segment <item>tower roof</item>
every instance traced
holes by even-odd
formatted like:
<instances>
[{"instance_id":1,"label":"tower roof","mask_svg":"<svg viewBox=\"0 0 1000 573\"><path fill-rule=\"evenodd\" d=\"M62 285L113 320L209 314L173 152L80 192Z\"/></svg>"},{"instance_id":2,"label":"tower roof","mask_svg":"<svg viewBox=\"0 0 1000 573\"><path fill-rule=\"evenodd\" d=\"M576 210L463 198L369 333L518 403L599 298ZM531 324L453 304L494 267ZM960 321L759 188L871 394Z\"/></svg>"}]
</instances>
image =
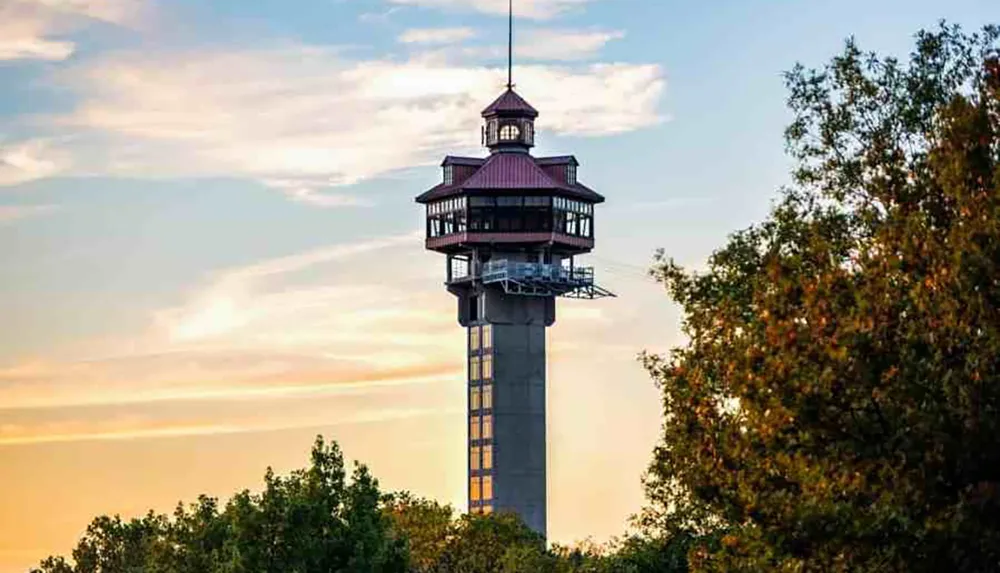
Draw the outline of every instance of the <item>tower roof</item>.
<instances>
[{"instance_id":1,"label":"tower roof","mask_svg":"<svg viewBox=\"0 0 1000 573\"><path fill-rule=\"evenodd\" d=\"M416 198L417 203L424 203L465 194L466 192L491 194L515 191L519 193L536 194L551 194L567 196L591 203L601 203L605 201L604 197L579 182L570 183L556 178L541 167L545 165L577 163L572 156L553 158L534 158L527 154L511 153L498 153L484 160L472 175L454 184L439 184ZM452 163L474 166L477 159L451 157L447 158Z\"/></svg>"},{"instance_id":2,"label":"tower roof","mask_svg":"<svg viewBox=\"0 0 1000 573\"><path fill-rule=\"evenodd\" d=\"M510 88L482 112L483 117L500 114L509 115L520 115L529 117L533 119L538 117L538 111L511 88Z\"/></svg>"},{"instance_id":3,"label":"tower roof","mask_svg":"<svg viewBox=\"0 0 1000 573\"><path fill-rule=\"evenodd\" d=\"M510 153L502 153L491 156L488 160L478 171L463 184L463 188L476 190L499 189L559 189L563 187L547 175L535 162L533 158L526 154Z\"/></svg>"}]
</instances>

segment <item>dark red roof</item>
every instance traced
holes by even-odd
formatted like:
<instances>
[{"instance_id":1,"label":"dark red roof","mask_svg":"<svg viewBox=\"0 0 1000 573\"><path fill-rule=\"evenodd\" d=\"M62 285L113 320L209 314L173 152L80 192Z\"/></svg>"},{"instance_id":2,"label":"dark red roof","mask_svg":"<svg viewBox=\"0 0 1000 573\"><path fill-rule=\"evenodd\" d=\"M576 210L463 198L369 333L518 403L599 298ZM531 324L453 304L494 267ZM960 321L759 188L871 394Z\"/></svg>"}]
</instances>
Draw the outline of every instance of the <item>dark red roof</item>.
<instances>
[{"instance_id":1,"label":"dark red roof","mask_svg":"<svg viewBox=\"0 0 1000 573\"><path fill-rule=\"evenodd\" d=\"M485 160L484 164L473 175L462 181L452 185L440 184L416 198L417 203L424 203L462 194L467 191L495 191L542 192L567 196L593 203L604 203L604 197L585 186L578 183L571 185L546 173L536 162L541 160L537 160L527 153L496 153Z\"/></svg>"},{"instance_id":2,"label":"dark red roof","mask_svg":"<svg viewBox=\"0 0 1000 573\"><path fill-rule=\"evenodd\" d=\"M525 153L498 153L491 156L482 168L478 171L463 184L463 188L469 190L510 189L556 189L561 186L546 174L541 168L536 165L532 157Z\"/></svg>"},{"instance_id":3,"label":"dark red roof","mask_svg":"<svg viewBox=\"0 0 1000 573\"><path fill-rule=\"evenodd\" d=\"M499 114L517 114L526 115L532 118L536 118L539 114L528 102L510 88L482 112L483 117Z\"/></svg>"},{"instance_id":4,"label":"dark red roof","mask_svg":"<svg viewBox=\"0 0 1000 573\"><path fill-rule=\"evenodd\" d=\"M574 164L579 165L579 163L574 156L570 155L571 156L561 156L553 157L535 158L535 163L540 166L548 166Z\"/></svg>"},{"instance_id":5,"label":"dark red roof","mask_svg":"<svg viewBox=\"0 0 1000 573\"><path fill-rule=\"evenodd\" d=\"M455 165L476 167L480 167L486 162L488 158L478 158L455 156L446 156L441 166Z\"/></svg>"}]
</instances>

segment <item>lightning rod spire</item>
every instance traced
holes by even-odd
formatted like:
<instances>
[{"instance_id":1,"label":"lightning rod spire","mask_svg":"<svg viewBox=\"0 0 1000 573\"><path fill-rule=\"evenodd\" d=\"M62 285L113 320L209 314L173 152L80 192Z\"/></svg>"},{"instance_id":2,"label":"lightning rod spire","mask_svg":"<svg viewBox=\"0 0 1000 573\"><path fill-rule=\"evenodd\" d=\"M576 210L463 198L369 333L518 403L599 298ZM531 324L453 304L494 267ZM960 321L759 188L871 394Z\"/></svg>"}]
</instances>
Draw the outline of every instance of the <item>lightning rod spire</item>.
<instances>
[{"instance_id":1,"label":"lightning rod spire","mask_svg":"<svg viewBox=\"0 0 1000 573\"><path fill-rule=\"evenodd\" d=\"M514 20L513 15L513 0L509 0L509 20L508 65L508 79L507 88L512 89L514 85L513 82L513 29Z\"/></svg>"}]
</instances>

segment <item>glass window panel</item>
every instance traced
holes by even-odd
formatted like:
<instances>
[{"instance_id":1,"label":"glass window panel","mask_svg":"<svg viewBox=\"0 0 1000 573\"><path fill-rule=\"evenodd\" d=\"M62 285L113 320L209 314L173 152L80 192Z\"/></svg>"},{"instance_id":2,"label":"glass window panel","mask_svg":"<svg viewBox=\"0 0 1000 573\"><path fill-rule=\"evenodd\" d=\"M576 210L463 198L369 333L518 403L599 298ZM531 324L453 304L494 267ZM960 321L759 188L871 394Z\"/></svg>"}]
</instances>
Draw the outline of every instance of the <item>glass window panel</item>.
<instances>
[{"instance_id":1,"label":"glass window panel","mask_svg":"<svg viewBox=\"0 0 1000 573\"><path fill-rule=\"evenodd\" d=\"M482 500L480 478L476 477L470 478L470 500L474 502Z\"/></svg>"},{"instance_id":2,"label":"glass window panel","mask_svg":"<svg viewBox=\"0 0 1000 573\"><path fill-rule=\"evenodd\" d=\"M480 329L477 325L469 328L470 336L469 345L470 351L475 352L479 350L480 346Z\"/></svg>"},{"instance_id":3,"label":"glass window panel","mask_svg":"<svg viewBox=\"0 0 1000 573\"><path fill-rule=\"evenodd\" d=\"M488 410L493 408L493 385L486 385L482 387L481 394L481 407Z\"/></svg>"},{"instance_id":4,"label":"glass window panel","mask_svg":"<svg viewBox=\"0 0 1000 573\"><path fill-rule=\"evenodd\" d=\"M491 470L493 467L493 449L492 445L487 445L482 447L482 466L481 466L483 470Z\"/></svg>"},{"instance_id":5,"label":"glass window panel","mask_svg":"<svg viewBox=\"0 0 1000 573\"><path fill-rule=\"evenodd\" d=\"M482 328L482 346L484 349L488 349L492 348L492 325L484 325Z\"/></svg>"},{"instance_id":6,"label":"glass window panel","mask_svg":"<svg viewBox=\"0 0 1000 573\"><path fill-rule=\"evenodd\" d=\"M482 483L481 500L491 500L493 497L493 485L491 476L483 476Z\"/></svg>"},{"instance_id":7,"label":"glass window panel","mask_svg":"<svg viewBox=\"0 0 1000 573\"><path fill-rule=\"evenodd\" d=\"M470 417L470 440L478 440L481 438L480 429L480 417L477 415Z\"/></svg>"},{"instance_id":8,"label":"glass window panel","mask_svg":"<svg viewBox=\"0 0 1000 573\"><path fill-rule=\"evenodd\" d=\"M480 359L477 355L470 358L469 365L469 377L470 381L476 381L480 380Z\"/></svg>"},{"instance_id":9,"label":"glass window panel","mask_svg":"<svg viewBox=\"0 0 1000 573\"><path fill-rule=\"evenodd\" d=\"M470 389L470 409L473 411L478 411L482 407L483 407L481 399L481 391L478 387Z\"/></svg>"},{"instance_id":10,"label":"glass window panel","mask_svg":"<svg viewBox=\"0 0 1000 573\"><path fill-rule=\"evenodd\" d=\"M473 446L470 450L470 470L475 471L480 470L480 455L481 451L478 446Z\"/></svg>"},{"instance_id":11,"label":"glass window panel","mask_svg":"<svg viewBox=\"0 0 1000 573\"><path fill-rule=\"evenodd\" d=\"M492 415L485 415L482 419L482 439L489 440L493 438L493 419ZM477 425L479 420L479 419L477 415L476 420Z\"/></svg>"},{"instance_id":12,"label":"glass window panel","mask_svg":"<svg viewBox=\"0 0 1000 573\"><path fill-rule=\"evenodd\" d=\"M488 354L483 357L482 362L482 379L489 380L493 378L493 356Z\"/></svg>"}]
</instances>

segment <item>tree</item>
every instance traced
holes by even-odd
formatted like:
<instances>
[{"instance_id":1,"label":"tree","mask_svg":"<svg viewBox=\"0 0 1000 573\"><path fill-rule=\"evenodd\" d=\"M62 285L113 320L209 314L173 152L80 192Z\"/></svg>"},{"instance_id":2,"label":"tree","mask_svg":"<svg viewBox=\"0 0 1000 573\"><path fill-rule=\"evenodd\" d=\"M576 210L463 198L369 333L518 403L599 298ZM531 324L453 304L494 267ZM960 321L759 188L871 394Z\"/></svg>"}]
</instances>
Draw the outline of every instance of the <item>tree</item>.
<instances>
[{"instance_id":1,"label":"tree","mask_svg":"<svg viewBox=\"0 0 1000 573\"><path fill-rule=\"evenodd\" d=\"M204 496L189 507L179 506L172 519L150 513L146 517L125 522L119 517L100 517L94 520L73 552L73 567L61 558L48 558L34 573L220 573L403 572L408 570L408 557L405 540L392 533L390 518L384 513L378 483L363 465L356 466L348 483L343 456L336 444L327 444L319 437L312 448L310 468L293 472L287 477L278 477L268 468L263 493L239 492L220 511L217 499Z\"/></svg>"},{"instance_id":2,"label":"tree","mask_svg":"<svg viewBox=\"0 0 1000 573\"><path fill-rule=\"evenodd\" d=\"M384 508L391 521L393 530L407 542L410 555L410 568L416 573L428 573L435 571L445 551L454 526L454 511L452 507L434 501L417 498L406 492L386 496Z\"/></svg>"},{"instance_id":3,"label":"tree","mask_svg":"<svg viewBox=\"0 0 1000 573\"><path fill-rule=\"evenodd\" d=\"M665 426L645 483L651 504L644 524L661 531L691 528L718 532L718 545L699 544L689 553L696 571L995 571L1000 569L1000 75L997 26L972 35L943 23L936 31L919 33L908 64L862 52L853 41L822 70L797 67L786 76L794 120L786 132L789 152L798 163L794 181L765 222L733 235L726 246L713 254L704 273L688 273L661 254L653 272L683 309L688 343L667 356L645 355L645 365L662 390Z\"/></svg>"},{"instance_id":4,"label":"tree","mask_svg":"<svg viewBox=\"0 0 1000 573\"><path fill-rule=\"evenodd\" d=\"M543 537L526 526L515 514L494 514L489 516L473 515L464 515L456 522L437 567L437 571L444 573L517 573L524 571L550 571L556 564L547 562L548 554Z\"/></svg>"}]
</instances>

